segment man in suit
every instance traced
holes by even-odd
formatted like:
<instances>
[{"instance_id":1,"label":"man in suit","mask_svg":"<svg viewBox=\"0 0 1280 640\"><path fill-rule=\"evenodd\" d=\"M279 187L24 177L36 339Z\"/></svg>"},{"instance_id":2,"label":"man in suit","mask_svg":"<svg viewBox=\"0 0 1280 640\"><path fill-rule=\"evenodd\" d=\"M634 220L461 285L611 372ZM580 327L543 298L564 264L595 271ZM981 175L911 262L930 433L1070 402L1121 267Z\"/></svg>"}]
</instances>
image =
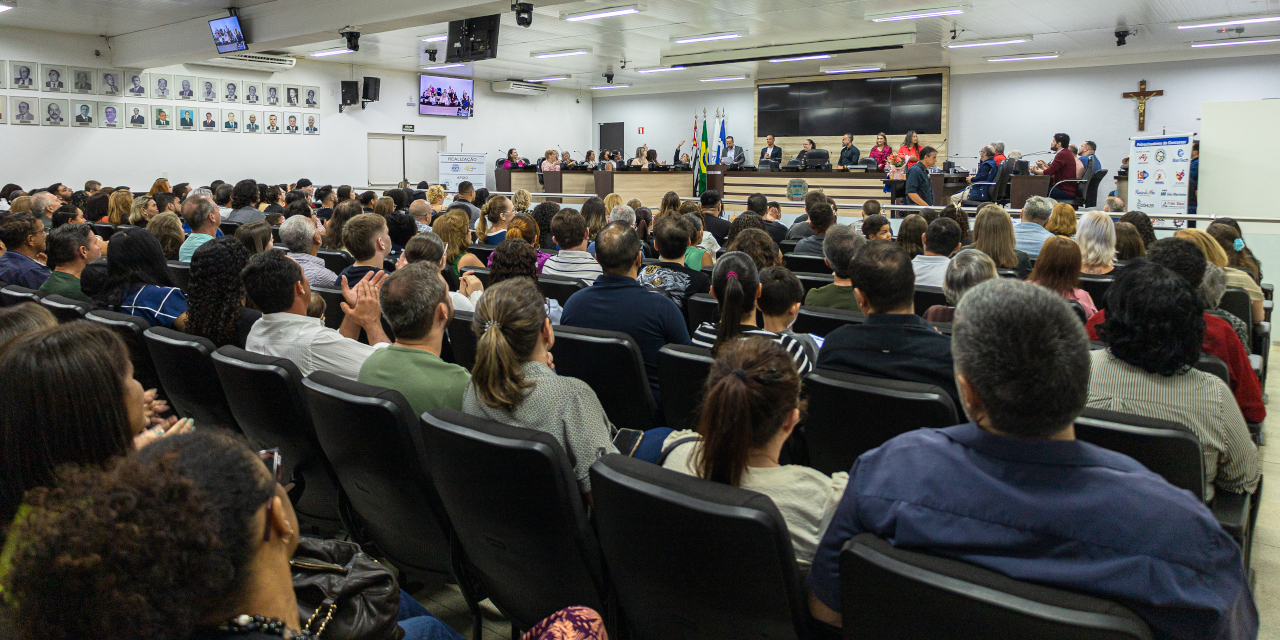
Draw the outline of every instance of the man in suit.
<instances>
[{"instance_id":1,"label":"man in suit","mask_svg":"<svg viewBox=\"0 0 1280 640\"><path fill-rule=\"evenodd\" d=\"M45 90L50 91L61 91L65 85L60 79L60 72L55 69L49 70L47 75L48 79L45 83Z\"/></svg>"},{"instance_id":2,"label":"man in suit","mask_svg":"<svg viewBox=\"0 0 1280 640\"><path fill-rule=\"evenodd\" d=\"M845 169L857 165L860 158L860 151L853 143L851 134L847 133L843 135L842 144L842 148L836 169Z\"/></svg>"},{"instance_id":3,"label":"man in suit","mask_svg":"<svg viewBox=\"0 0 1280 640\"><path fill-rule=\"evenodd\" d=\"M314 90L307 90L306 106L311 107L315 107L317 104L316 99L316 95Z\"/></svg>"},{"instance_id":4,"label":"man in suit","mask_svg":"<svg viewBox=\"0 0 1280 640\"><path fill-rule=\"evenodd\" d=\"M223 128L228 131L235 131L239 129L239 123L236 121L234 112L228 112L226 115L226 120L224 123Z\"/></svg>"},{"instance_id":5,"label":"man in suit","mask_svg":"<svg viewBox=\"0 0 1280 640\"><path fill-rule=\"evenodd\" d=\"M782 156L781 149L774 144L775 139L773 135L766 135L766 147L761 150L760 161L770 160L774 162L775 166L780 163Z\"/></svg>"},{"instance_id":6,"label":"man in suit","mask_svg":"<svg viewBox=\"0 0 1280 640\"><path fill-rule=\"evenodd\" d=\"M92 85L87 72L77 72L75 75L75 82L74 86L76 91L92 91Z\"/></svg>"},{"instance_id":7,"label":"man in suit","mask_svg":"<svg viewBox=\"0 0 1280 640\"><path fill-rule=\"evenodd\" d=\"M184 99L189 99L193 97L194 93L192 89L190 80L182 80L181 87L178 97Z\"/></svg>"},{"instance_id":8,"label":"man in suit","mask_svg":"<svg viewBox=\"0 0 1280 640\"><path fill-rule=\"evenodd\" d=\"M245 98L245 102L249 104L257 104L259 100L257 88L255 85L248 85L247 92Z\"/></svg>"},{"instance_id":9,"label":"man in suit","mask_svg":"<svg viewBox=\"0 0 1280 640\"><path fill-rule=\"evenodd\" d=\"M135 95L141 95L145 93L146 89L142 84L140 76L135 75L131 77L132 86L128 90L129 93Z\"/></svg>"},{"instance_id":10,"label":"man in suit","mask_svg":"<svg viewBox=\"0 0 1280 640\"><path fill-rule=\"evenodd\" d=\"M170 122L168 119L166 111L162 109L157 109L156 116L155 125L159 127L166 127L170 126Z\"/></svg>"},{"instance_id":11,"label":"man in suit","mask_svg":"<svg viewBox=\"0 0 1280 640\"><path fill-rule=\"evenodd\" d=\"M308 125L306 129L306 133L317 133L318 129L315 125L315 120L314 116L308 116Z\"/></svg>"},{"instance_id":12,"label":"man in suit","mask_svg":"<svg viewBox=\"0 0 1280 640\"><path fill-rule=\"evenodd\" d=\"M33 83L32 79L30 76L31 72L29 66L16 66L15 74L13 81L13 88L30 88Z\"/></svg>"},{"instance_id":13,"label":"man in suit","mask_svg":"<svg viewBox=\"0 0 1280 640\"><path fill-rule=\"evenodd\" d=\"M267 128L267 132L278 133L280 129L278 125L277 116L272 114L269 118L269 124Z\"/></svg>"},{"instance_id":14,"label":"man in suit","mask_svg":"<svg viewBox=\"0 0 1280 640\"><path fill-rule=\"evenodd\" d=\"M212 82L203 82L203 94L202 101L217 102L216 92Z\"/></svg>"},{"instance_id":15,"label":"man in suit","mask_svg":"<svg viewBox=\"0 0 1280 640\"><path fill-rule=\"evenodd\" d=\"M289 116L288 121L288 125L286 128L286 133L298 133L298 128L296 118L296 116Z\"/></svg>"},{"instance_id":16,"label":"man in suit","mask_svg":"<svg viewBox=\"0 0 1280 640\"><path fill-rule=\"evenodd\" d=\"M734 137L730 136L726 138L726 145L722 150L721 158L722 162L726 162L731 165L741 165L745 164L745 152L741 147L735 146Z\"/></svg>"},{"instance_id":17,"label":"man in suit","mask_svg":"<svg viewBox=\"0 0 1280 640\"><path fill-rule=\"evenodd\" d=\"M157 98L165 98L169 97L169 93L168 80L164 78L159 78L156 82L156 89L154 97Z\"/></svg>"},{"instance_id":18,"label":"man in suit","mask_svg":"<svg viewBox=\"0 0 1280 640\"><path fill-rule=\"evenodd\" d=\"M254 132L258 131L260 127L256 120L256 114L250 114L249 117L248 122L245 127L245 132Z\"/></svg>"},{"instance_id":19,"label":"man in suit","mask_svg":"<svg viewBox=\"0 0 1280 640\"><path fill-rule=\"evenodd\" d=\"M64 125L65 122L61 114L60 106L56 103L50 103L47 108L47 114L46 123L57 125Z\"/></svg>"},{"instance_id":20,"label":"man in suit","mask_svg":"<svg viewBox=\"0 0 1280 640\"><path fill-rule=\"evenodd\" d=\"M286 88L286 106L298 106L299 102L298 90L294 88Z\"/></svg>"},{"instance_id":21,"label":"man in suit","mask_svg":"<svg viewBox=\"0 0 1280 640\"><path fill-rule=\"evenodd\" d=\"M90 112L90 106L86 104L82 104L79 108L79 112L76 116L76 123L93 123L93 118Z\"/></svg>"},{"instance_id":22,"label":"man in suit","mask_svg":"<svg viewBox=\"0 0 1280 640\"><path fill-rule=\"evenodd\" d=\"M193 112L190 110L182 110L180 113L180 126L185 127L194 127L194 121Z\"/></svg>"},{"instance_id":23,"label":"man in suit","mask_svg":"<svg viewBox=\"0 0 1280 640\"><path fill-rule=\"evenodd\" d=\"M234 102L238 101L238 89L235 83L228 82L225 86L226 94L223 99L228 102Z\"/></svg>"},{"instance_id":24,"label":"man in suit","mask_svg":"<svg viewBox=\"0 0 1280 640\"><path fill-rule=\"evenodd\" d=\"M108 73L103 75L103 95L115 95L119 94L117 75Z\"/></svg>"},{"instance_id":25,"label":"man in suit","mask_svg":"<svg viewBox=\"0 0 1280 640\"><path fill-rule=\"evenodd\" d=\"M104 108L103 112L105 126L110 127L117 127L117 112L115 107L108 106Z\"/></svg>"},{"instance_id":26,"label":"man in suit","mask_svg":"<svg viewBox=\"0 0 1280 640\"><path fill-rule=\"evenodd\" d=\"M134 108L130 119L130 125L145 125L145 117L141 114L139 109Z\"/></svg>"},{"instance_id":27,"label":"man in suit","mask_svg":"<svg viewBox=\"0 0 1280 640\"><path fill-rule=\"evenodd\" d=\"M279 101L278 92L277 87L269 87L268 90L266 103L269 105L277 105Z\"/></svg>"},{"instance_id":28,"label":"man in suit","mask_svg":"<svg viewBox=\"0 0 1280 640\"><path fill-rule=\"evenodd\" d=\"M205 115L205 119L202 122L202 128L211 130L217 127L216 122L212 118L211 112L207 112Z\"/></svg>"}]
</instances>

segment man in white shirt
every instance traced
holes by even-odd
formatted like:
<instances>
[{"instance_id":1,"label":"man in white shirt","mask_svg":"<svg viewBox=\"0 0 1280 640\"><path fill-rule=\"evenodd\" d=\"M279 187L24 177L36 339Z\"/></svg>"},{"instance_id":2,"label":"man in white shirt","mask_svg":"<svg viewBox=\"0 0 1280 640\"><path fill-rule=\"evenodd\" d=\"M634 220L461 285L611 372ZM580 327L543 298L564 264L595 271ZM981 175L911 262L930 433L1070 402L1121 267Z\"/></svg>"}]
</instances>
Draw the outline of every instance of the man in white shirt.
<instances>
[{"instance_id":1,"label":"man in white shirt","mask_svg":"<svg viewBox=\"0 0 1280 640\"><path fill-rule=\"evenodd\" d=\"M912 266L916 280L916 286L942 287L945 279L945 273L951 257L960 247L961 231L957 222L949 218L940 217L931 222L923 236L924 253L915 257L912 261Z\"/></svg>"},{"instance_id":2,"label":"man in white shirt","mask_svg":"<svg viewBox=\"0 0 1280 640\"><path fill-rule=\"evenodd\" d=\"M311 299L311 287L300 265L281 251L266 251L252 257L242 275L247 294L265 315L253 327L246 341L246 351L291 359L305 376L317 371L326 371L355 380L366 358L379 348L385 347L388 341L381 324L381 313L378 297L385 272L364 278L351 290L344 279L340 280L345 301L340 303L345 316L338 331L325 327L323 319L306 316L306 311ZM366 332L370 345L357 342L362 328Z\"/></svg>"},{"instance_id":3,"label":"man in white shirt","mask_svg":"<svg viewBox=\"0 0 1280 640\"><path fill-rule=\"evenodd\" d=\"M585 220L580 213L572 209L562 209L552 218L551 227L553 239L560 248L559 253L548 259L544 265L543 275L586 280L593 283L602 273L602 268L593 256L586 250L589 243L589 231Z\"/></svg>"}]
</instances>

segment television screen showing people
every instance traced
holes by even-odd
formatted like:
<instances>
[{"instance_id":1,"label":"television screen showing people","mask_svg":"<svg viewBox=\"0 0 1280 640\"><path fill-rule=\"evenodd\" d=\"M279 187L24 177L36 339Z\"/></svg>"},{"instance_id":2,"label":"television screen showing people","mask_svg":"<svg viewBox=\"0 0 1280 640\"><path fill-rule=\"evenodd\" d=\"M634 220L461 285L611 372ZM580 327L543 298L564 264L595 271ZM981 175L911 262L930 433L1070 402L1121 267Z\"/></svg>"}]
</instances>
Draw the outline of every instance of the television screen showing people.
<instances>
[{"instance_id":1,"label":"television screen showing people","mask_svg":"<svg viewBox=\"0 0 1280 640\"><path fill-rule=\"evenodd\" d=\"M238 17L234 16L209 21L209 25L219 54L248 50Z\"/></svg>"},{"instance_id":2,"label":"television screen showing people","mask_svg":"<svg viewBox=\"0 0 1280 640\"><path fill-rule=\"evenodd\" d=\"M474 82L469 79L424 75L420 75L420 114L469 117L474 115Z\"/></svg>"}]
</instances>

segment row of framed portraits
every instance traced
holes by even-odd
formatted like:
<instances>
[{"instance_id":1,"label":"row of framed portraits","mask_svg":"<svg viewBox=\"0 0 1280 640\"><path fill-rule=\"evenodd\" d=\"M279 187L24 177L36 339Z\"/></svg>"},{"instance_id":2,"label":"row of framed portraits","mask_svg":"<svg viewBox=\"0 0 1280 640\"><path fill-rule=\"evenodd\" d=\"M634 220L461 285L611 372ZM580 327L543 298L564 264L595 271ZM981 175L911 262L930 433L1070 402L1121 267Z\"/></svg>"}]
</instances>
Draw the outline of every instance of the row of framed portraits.
<instances>
[{"instance_id":1,"label":"row of framed portraits","mask_svg":"<svg viewBox=\"0 0 1280 640\"><path fill-rule=\"evenodd\" d=\"M152 73L124 70L83 68L41 63L0 60L0 88L44 92L163 99L209 103L225 103L310 109L318 109L320 105L320 91L318 86L288 85L243 81L231 79Z\"/></svg>"},{"instance_id":2,"label":"row of framed portraits","mask_svg":"<svg viewBox=\"0 0 1280 640\"><path fill-rule=\"evenodd\" d=\"M266 111L216 108L191 105L170 105L50 98L9 97L6 117L4 96L0 96L0 124L7 122L12 125L123 129L144 129L244 133L320 135L320 115L314 112Z\"/></svg>"}]
</instances>

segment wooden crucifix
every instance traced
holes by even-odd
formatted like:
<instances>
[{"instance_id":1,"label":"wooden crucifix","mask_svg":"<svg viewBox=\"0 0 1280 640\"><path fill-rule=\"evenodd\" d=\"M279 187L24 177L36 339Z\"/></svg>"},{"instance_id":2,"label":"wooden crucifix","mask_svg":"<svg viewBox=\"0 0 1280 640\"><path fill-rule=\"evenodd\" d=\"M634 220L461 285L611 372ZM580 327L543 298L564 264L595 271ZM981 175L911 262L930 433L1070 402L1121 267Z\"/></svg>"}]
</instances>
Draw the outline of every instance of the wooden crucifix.
<instances>
[{"instance_id":1,"label":"wooden crucifix","mask_svg":"<svg viewBox=\"0 0 1280 640\"><path fill-rule=\"evenodd\" d=\"M1139 91L1122 93L1122 97L1128 99L1136 99L1138 102L1138 131L1145 131L1145 113L1146 103L1150 98L1163 95L1163 90L1147 91L1147 80L1140 80Z\"/></svg>"}]
</instances>

